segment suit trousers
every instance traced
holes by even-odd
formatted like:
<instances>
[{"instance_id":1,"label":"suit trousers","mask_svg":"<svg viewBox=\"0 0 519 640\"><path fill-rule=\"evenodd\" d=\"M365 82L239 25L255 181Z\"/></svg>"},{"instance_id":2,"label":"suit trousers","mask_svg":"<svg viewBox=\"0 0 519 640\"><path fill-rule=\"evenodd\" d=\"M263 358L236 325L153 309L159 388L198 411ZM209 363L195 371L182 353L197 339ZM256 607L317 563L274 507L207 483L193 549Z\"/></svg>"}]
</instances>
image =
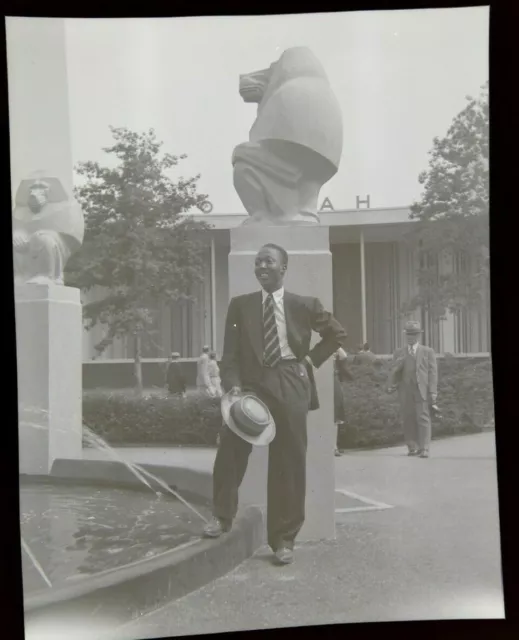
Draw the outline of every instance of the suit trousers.
<instances>
[{"instance_id":1,"label":"suit trousers","mask_svg":"<svg viewBox=\"0 0 519 640\"><path fill-rule=\"evenodd\" d=\"M307 428L307 417L311 394L310 380L303 364L293 361L282 361L273 368L263 367L263 378L261 383L242 390L253 392L267 404L275 422L277 434L269 446L267 501L267 542L275 552L280 546L291 548L305 520ZM231 523L237 513L239 488L245 474L252 445L241 438L224 425L215 462L213 476L213 514L224 522Z\"/></svg>"},{"instance_id":2,"label":"suit trousers","mask_svg":"<svg viewBox=\"0 0 519 640\"><path fill-rule=\"evenodd\" d=\"M428 450L431 439L431 421L428 401L423 399L420 393L417 383L402 383L400 390L400 404L405 440L408 447L413 450Z\"/></svg>"}]
</instances>

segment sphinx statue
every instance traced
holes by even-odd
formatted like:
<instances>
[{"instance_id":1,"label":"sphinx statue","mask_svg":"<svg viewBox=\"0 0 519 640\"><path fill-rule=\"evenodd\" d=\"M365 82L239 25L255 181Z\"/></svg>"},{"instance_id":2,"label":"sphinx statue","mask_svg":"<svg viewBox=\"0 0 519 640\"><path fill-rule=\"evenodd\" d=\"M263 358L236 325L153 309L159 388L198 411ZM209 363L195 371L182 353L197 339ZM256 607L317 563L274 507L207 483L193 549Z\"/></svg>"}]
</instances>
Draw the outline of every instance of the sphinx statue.
<instances>
[{"instance_id":1,"label":"sphinx statue","mask_svg":"<svg viewBox=\"0 0 519 640\"><path fill-rule=\"evenodd\" d=\"M39 171L21 182L16 194L13 215L13 240L14 272L16 284L47 284L64 285L63 276L65 265L72 254L79 249L83 241L84 231L84 222L83 213L78 202L67 194L58 178Z\"/></svg>"},{"instance_id":2,"label":"sphinx statue","mask_svg":"<svg viewBox=\"0 0 519 640\"><path fill-rule=\"evenodd\" d=\"M320 188L338 172L343 143L342 116L337 99L333 93L323 67L311 51L303 46L286 50L269 68L241 75L239 89L241 96L246 103L258 103L257 117L250 131L249 141L235 147L232 158L234 186L249 216L244 224L284 225L289 224L319 224L317 205Z\"/></svg>"}]
</instances>

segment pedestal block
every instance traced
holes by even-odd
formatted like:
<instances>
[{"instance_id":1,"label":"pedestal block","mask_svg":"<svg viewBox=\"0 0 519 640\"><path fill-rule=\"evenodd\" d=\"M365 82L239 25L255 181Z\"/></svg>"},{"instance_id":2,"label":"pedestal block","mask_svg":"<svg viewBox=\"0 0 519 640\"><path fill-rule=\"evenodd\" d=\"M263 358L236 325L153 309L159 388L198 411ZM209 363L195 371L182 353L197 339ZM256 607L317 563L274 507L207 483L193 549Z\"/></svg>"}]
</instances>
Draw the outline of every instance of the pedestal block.
<instances>
[{"instance_id":1,"label":"pedestal block","mask_svg":"<svg viewBox=\"0 0 519 640\"><path fill-rule=\"evenodd\" d=\"M82 458L82 314L79 289L64 286L27 284L15 287L15 298L19 419L20 473L45 475L49 473L53 462L57 458Z\"/></svg>"},{"instance_id":2,"label":"pedestal block","mask_svg":"<svg viewBox=\"0 0 519 640\"><path fill-rule=\"evenodd\" d=\"M284 284L285 289L293 293L318 297L326 309L331 311L333 303L332 282L332 258L329 246L329 228L321 226L291 227L244 226L231 230L231 250L229 256L229 293L230 297L258 290L259 286L254 274L254 258L259 249L266 243L273 242L285 248L289 255L289 262ZM315 371L316 381L321 408L308 414L308 426L306 520L297 541L335 538L334 497L335 485L334 468L335 430L333 408L333 377L332 362L328 361ZM268 448L253 448L249 461L249 466L240 491L240 499L242 503L266 505ZM313 343L320 339L316 333Z\"/></svg>"}]
</instances>

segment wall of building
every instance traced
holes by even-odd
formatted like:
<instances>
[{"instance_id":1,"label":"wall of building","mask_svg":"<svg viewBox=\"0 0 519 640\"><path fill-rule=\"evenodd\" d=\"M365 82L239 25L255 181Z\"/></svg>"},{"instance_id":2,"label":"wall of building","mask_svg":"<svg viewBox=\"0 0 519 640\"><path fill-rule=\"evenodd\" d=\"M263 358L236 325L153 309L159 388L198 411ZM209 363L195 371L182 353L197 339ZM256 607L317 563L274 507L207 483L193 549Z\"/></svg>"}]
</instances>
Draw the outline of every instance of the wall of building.
<instances>
[{"instance_id":1,"label":"wall of building","mask_svg":"<svg viewBox=\"0 0 519 640\"><path fill-rule=\"evenodd\" d=\"M205 258L204 281L193 291L196 299L193 303L172 302L156 312L154 344L148 342L143 350L143 358L163 358L173 350L179 352L183 358L198 357L203 345L208 343L221 356L223 348L225 321L229 299L228 274L228 244L224 241L215 244L215 301L211 300L211 257L209 246ZM367 340L375 354L389 354L403 344L403 318L400 313L401 306L413 296L416 290L416 256L404 242L366 242L365 251ZM420 309L409 316L422 322L424 329L424 342L439 352L466 353L482 353L490 351L490 307L487 299L480 312L463 312L448 315L445 321L434 323ZM334 313L349 333L349 348L354 350L362 341L360 244L352 242L332 244ZM103 360L133 358L133 344L121 338L97 358ZM85 335L83 344L85 361L96 355L92 345L102 339L104 329L97 327ZM85 295L84 299L95 299L103 294L98 290ZM213 322L216 341L213 345Z\"/></svg>"},{"instance_id":2,"label":"wall of building","mask_svg":"<svg viewBox=\"0 0 519 640\"><path fill-rule=\"evenodd\" d=\"M346 328L349 338L349 348L356 347L362 340L361 291L360 258L360 248L358 244L349 243L332 245L333 283L334 306L333 313L339 321Z\"/></svg>"},{"instance_id":3,"label":"wall of building","mask_svg":"<svg viewBox=\"0 0 519 640\"><path fill-rule=\"evenodd\" d=\"M413 273L414 257L407 247L401 243L388 242L365 243L366 309L366 319L367 341L374 352L382 354L392 353L401 343L402 320L399 313L402 304L413 295L415 288ZM334 313L339 321L344 324L348 332L350 349L354 349L363 342L362 327L360 245L352 243L332 244L334 289Z\"/></svg>"}]
</instances>

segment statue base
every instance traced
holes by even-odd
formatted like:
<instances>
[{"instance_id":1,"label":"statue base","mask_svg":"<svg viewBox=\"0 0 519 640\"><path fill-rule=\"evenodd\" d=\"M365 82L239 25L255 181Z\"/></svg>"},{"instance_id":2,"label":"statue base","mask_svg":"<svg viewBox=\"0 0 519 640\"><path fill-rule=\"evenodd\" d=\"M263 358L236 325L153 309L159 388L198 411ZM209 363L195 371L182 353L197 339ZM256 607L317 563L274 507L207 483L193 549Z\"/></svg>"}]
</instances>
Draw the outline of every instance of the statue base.
<instances>
[{"instance_id":1,"label":"statue base","mask_svg":"<svg viewBox=\"0 0 519 640\"><path fill-rule=\"evenodd\" d=\"M319 225L320 221L318 216L310 213L306 214L301 213L294 216L289 219L277 218L267 214L256 213L256 214L250 216L243 221L241 226L266 226L271 227L304 226L312 226Z\"/></svg>"},{"instance_id":2,"label":"statue base","mask_svg":"<svg viewBox=\"0 0 519 640\"><path fill-rule=\"evenodd\" d=\"M45 475L49 474L55 458L82 458L82 310L79 289L49 284L26 284L15 286L15 299L19 413L19 450L20 472L24 474Z\"/></svg>"},{"instance_id":3,"label":"statue base","mask_svg":"<svg viewBox=\"0 0 519 640\"><path fill-rule=\"evenodd\" d=\"M273 242L285 248L289 255L289 263L284 288L293 293L318 297L327 310L332 310L333 301L332 282L332 258L329 246L329 228L321 226L297 226L271 227L242 226L231 230L231 250L229 256L229 291L230 297L250 292L261 288L254 275L254 257L262 245ZM331 359L315 371L315 375L321 409L308 413L307 493L306 498L306 520L297 540L304 541L335 538L335 461L336 429L334 423L333 380L332 364ZM251 453L247 472L240 490L240 502L266 506L268 447L263 448L257 447ZM320 339L316 334L313 343Z\"/></svg>"}]
</instances>

